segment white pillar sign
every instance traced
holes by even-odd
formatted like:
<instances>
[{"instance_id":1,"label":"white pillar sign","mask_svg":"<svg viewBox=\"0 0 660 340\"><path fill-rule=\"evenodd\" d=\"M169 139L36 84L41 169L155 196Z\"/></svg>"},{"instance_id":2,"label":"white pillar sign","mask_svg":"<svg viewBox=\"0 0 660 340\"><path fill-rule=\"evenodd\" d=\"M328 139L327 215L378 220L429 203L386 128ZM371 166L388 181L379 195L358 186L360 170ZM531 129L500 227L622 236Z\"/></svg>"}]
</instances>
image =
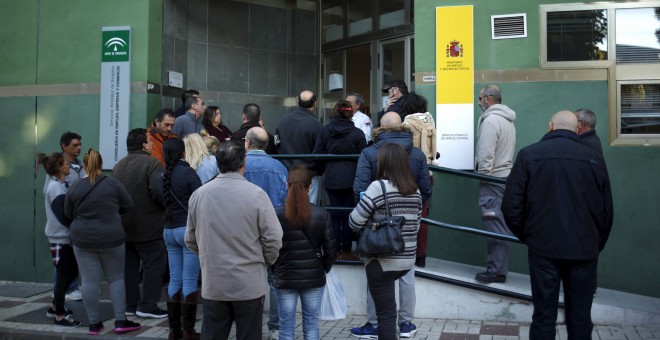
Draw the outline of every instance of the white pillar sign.
<instances>
[{"instance_id":1,"label":"white pillar sign","mask_svg":"<svg viewBox=\"0 0 660 340\"><path fill-rule=\"evenodd\" d=\"M119 159L127 155L126 141L128 130L130 103L130 47L131 31L130 27L102 27L102 55L100 95L100 114L99 151L103 158L103 169L112 169Z\"/></svg>"}]
</instances>

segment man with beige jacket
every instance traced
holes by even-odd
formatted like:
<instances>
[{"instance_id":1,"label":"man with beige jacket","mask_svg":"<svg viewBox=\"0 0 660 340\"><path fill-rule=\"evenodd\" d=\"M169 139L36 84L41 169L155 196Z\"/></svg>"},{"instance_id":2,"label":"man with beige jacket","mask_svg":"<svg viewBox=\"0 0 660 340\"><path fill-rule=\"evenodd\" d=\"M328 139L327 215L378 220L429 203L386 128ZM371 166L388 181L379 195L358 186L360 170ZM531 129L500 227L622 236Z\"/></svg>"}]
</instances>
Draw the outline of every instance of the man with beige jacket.
<instances>
[{"instance_id":1,"label":"man with beige jacket","mask_svg":"<svg viewBox=\"0 0 660 340\"><path fill-rule=\"evenodd\" d=\"M220 145L216 155L221 173L218 177L196 190L190 198L188 218L185 239L186 245L194 252L199 254L202 276L203 317L201 339L228 339L233 322L236 321L236 339L261 339L263 307L266 290L265 265L273 265L277 258L282 244L282 229L268 195L262 189L246 180L243 176L245 166L246 152L244 146L234 141L229 141Z\"/></svg>"}]
</instances>

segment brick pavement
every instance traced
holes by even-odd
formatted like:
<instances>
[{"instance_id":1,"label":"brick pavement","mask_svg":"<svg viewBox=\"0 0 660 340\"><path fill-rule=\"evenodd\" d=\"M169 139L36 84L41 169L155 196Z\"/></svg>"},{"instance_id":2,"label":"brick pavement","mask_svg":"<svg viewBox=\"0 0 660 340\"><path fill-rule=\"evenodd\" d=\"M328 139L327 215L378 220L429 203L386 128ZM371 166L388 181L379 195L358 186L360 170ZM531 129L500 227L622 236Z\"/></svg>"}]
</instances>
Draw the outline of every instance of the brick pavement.
<instances>
[{"instance_id":1,"label":"brick pavement","mask_svg":"<svg viewBox=\"0 0 660 340\"><path fill-rule=\"evenodd\" d=\"M44 316L50 302L50 285L26 283L21 284L40 292L34 295L29 290L16 294L3 294L3 284L0 282L0 339L87 339L91 338L102 339L157 339L168 338L167 319L149 319L134 317L135 321L139 322L144 326L141 330L118 336L112 333L113 318L111 308L108 300L102 300L102 313L106 327L99 337L91 337L86 334L88 324L84 316L84 309L81 302L67 302L67 306L72 309L84 325L78 328L66 328L52 324L52 320ZM528 339L529 324L519 323L432 319L414 319L419 330L412 339L455 340L503 340ZM593 339L611 340L636 339L660 339L660 325L633 326L597 325L592 333ZM322 339L332 340L355 339L350 336L350 328L362 325L365 321L365 316L352 316L336 321L321 321L319 326ZM558 325L557 339L567 339L567 335L565 325ZM301 317L298 313L296 333L298 339L302 339ZM265 313L263 329L264 339L268 339L268 331L266 325L267 315ZM198 309L198 320L202 318L201 308ZM202 321L198 321L197 326L199 332ZM232 331L231 339L236 339Z\"/></svg>"}]
</instances>

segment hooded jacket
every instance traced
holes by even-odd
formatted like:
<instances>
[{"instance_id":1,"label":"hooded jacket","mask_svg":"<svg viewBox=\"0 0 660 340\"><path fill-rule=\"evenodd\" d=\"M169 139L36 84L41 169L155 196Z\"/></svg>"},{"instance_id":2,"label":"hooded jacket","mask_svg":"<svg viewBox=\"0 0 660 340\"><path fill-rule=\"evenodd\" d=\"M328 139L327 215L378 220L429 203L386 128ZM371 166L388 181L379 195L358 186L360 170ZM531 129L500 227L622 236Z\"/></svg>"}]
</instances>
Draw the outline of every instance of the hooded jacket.
<instances>
[{"instance_id":1,"label":"hooded jacket","mask_svg":"<svg viewBox=\"0 0 660 340\"><path fill-rule=\"evenodd\" d=\"M515 150L516 136L514 121L516 117L516 113L505 105L501 104L494 104L485 111L481 116L479 120L477 136L477 143L475 161L475 167L476 171L482 174L498 177L505 177L509 175L513 164L513 158Z\"/></svg>"},{"instance_id":2,"label":"hooded jacket","mask_svg":"<svg viewBox=\"0 0 660 340\"><path fill-rule=\"evenodd\" d=\"M69 236L70 232L69 227L63 224L60 219L63 215L64 212L61 205L57 207L54 202L65 197L67 191L67 187L64 181L60 181L53 177L49 176L51 179L44 188L43 193L44 193L46 217L45 235L48 237L49 243L69 244L70 242Z\"/></svg>"},{"instance_id":3,"label":"hooded jacket","mask_svg":"<svg viewBox=\"0 0 660 340\"><path fill-rule=\"evenodd\" d=\"M352 120L332 117L330 123L322 128L317 139L313 152L315 154L323 154L358 155L366 146L366 140L362 131L354 126ZM331 190L348 189L352 188L353 182L357 165L357 160L354 159L350 160L342 160L320 161L317 166L320 175L325 172L324 181L324 187Z\"/></svg>"},{"instance_id":4,"label":"hooded jacket","mask_svg":"<svg viewBox=\"0 0 660 340\"><path fill-rule=\"evenodd\" d=\"M359 202L359 193L365 191L376 178L377 172L377 153L379 148L386 143L396 143L404 147L408 154L409 165L411 169L412 174L415 179L424 203L430 196L432 192L428 165L424 153L413 146L412 137L412 133L404 125L376 128L372 133L374 144L364 149L360 155L353 185L353 189L355 201Z\"/></svg>"}]
</instances>

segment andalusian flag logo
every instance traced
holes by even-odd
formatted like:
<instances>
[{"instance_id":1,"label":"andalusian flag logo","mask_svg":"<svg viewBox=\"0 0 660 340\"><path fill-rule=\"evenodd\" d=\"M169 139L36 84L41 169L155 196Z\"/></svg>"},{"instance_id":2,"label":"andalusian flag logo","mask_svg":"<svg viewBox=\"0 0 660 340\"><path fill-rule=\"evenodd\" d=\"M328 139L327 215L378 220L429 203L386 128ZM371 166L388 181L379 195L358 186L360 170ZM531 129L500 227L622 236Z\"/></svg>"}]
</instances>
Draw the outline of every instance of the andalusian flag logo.
<instances>
[{"instance_id":1,"label":"andalusian flag logo","mask_svg":"<svg viewBox=\"0 0 660 340\"><path fill-rule=\"evenodd\" d=\"M102 49L102 62L125 61L129 61L130 43L130 30L116 30L114 31L102 31L102 40L103 44Z\"/></svg>"}]
</instances>

